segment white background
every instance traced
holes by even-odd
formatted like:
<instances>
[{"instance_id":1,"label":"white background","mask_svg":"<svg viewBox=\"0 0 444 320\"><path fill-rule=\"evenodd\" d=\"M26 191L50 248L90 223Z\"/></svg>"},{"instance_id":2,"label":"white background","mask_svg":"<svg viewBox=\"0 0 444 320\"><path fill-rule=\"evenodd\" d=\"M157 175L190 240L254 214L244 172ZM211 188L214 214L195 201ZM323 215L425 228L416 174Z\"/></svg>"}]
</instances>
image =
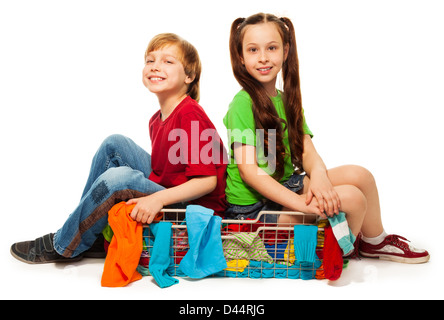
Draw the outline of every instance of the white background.
<instances>
[{"instance_id":1,"label":"white background","mask_svg":"<svg viewBox=\"0 0 444 320\"><path fill-rule=\"evenodd\" d=\"M3 299L63 298L222 299L256 299L403 298L443 298L443 251L441 247L443 220L443 122L444 54L442 2L433 0L305 1L142 1L85 0L69 1L0 1L0 83L1 131L0 182L2 196L0 246L2 281L0 295ZM148 120L158 108L157 99L142 84L143 55L149 40L159 32L174 32L189 40L199 51L203 65L201 88L201 104L224 138L226 133L222 120L229 103L239 88L232 74L228 51L228 39L231 22L238 17L244 17L261 11L288 16L295 25L299 54L303 101L307 121L315 136L314 143L329 168L350 163L364 166L373 172L379 187L384 225L387 232L403 235L430 252L431 261L423 265L408 265L369 260L353 261L340 279L332 284L327 281L227 279L180 280L179 284L167 289L160 289L149 276L125 288L101 288L100 283L103 261L87 260L71 265L30 266L17 261L8 253L11 243L35 238L58 229L79 201L94 152L105 137L116 132L127 135L149 151Z\"/></svg>"}]
</instances>

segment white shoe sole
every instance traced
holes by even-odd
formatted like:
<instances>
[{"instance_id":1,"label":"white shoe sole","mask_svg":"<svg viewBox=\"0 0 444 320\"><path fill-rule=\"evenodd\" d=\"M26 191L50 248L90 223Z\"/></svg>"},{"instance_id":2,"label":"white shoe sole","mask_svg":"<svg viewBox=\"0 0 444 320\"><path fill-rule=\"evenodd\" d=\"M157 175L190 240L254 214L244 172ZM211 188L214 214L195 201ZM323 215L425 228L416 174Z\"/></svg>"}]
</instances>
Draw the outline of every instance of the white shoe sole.
<instances>
[{"instance_id":1,"label":"white shoe sole","mask_svg":"<svg viewBox=\"0 0 444 320\"><path fill-rule=\"evenodd\" d=\"M392 261L401 263L412 264L418 264L427 262L430 258L430 255L424 256L425 257L411 258L406 258L398 256L393 255L381 254L370 254L362 252L360 252L360 255L364 257L373 258L378 258L382 260Z\"/></svg>"}]
</instances>

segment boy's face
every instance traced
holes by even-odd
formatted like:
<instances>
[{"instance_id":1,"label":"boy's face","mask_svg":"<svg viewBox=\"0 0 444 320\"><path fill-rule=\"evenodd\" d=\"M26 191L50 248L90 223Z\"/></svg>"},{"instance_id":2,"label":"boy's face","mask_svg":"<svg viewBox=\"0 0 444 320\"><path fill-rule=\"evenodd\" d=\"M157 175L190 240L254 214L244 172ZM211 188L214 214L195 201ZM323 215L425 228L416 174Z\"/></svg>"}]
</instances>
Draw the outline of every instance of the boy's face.
<instances>
[{"instance_id":1,"label":"boy's face","mask_svg":"<svg viewBox=\"0 0 444 320\"><path fill-rule=\"evenodd\" d=\"M178 48L174 45L170 45L147 54L145 64L143 71L143 83L149 90L157 95L182 95L186 93L189 85L193 80L185 74L184 67L180 60L178 58Z\"/></svg>"}]
</instances>

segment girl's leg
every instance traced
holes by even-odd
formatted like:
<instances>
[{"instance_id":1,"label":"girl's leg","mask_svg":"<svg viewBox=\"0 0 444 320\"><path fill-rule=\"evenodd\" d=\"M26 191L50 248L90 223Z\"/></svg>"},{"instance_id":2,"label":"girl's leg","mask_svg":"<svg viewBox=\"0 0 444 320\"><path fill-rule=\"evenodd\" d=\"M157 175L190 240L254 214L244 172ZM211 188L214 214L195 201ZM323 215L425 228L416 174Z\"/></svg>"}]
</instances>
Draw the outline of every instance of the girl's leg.
<instances>
[{"instance_id":1,"label":"girl's leg","mask_svg":"<svg viewBox=\"0 0 444 320\"><path fill-rule=\"evenodd\" d=\"M378 192L373 175L367 169L357 166L349 165L328 170L328 175L338 194L341 200L341 211L345 212L349 226L355 236L361 231L362 237L359 243L359 254L366 257L376 258L405 263L423 263L428 261L430 257L429 253L423 249L418 249L413 246L404 238L397 235L386 235L382 224ZM307 176L304 180L304 193L306 193L310 182Z\"/></svg>"},{"instance_id":2,"label":"girl's leg","mask_svg":"<svg viewBox=\"0 0 444 320\"><path fill-rule=\"evenodd\" d=\"M341 200L341 211L346 212L347 214L347 221L352 232L356 237L361 229L367 209L367 200L359 188L352 185L341 185L334 187ZM284 224L290 224L311 223L315 221L317 217L304 217L291 215L281 214L279 218L279 223ZM310 182L309 178L305 176L303 193L307 193Z\"/></svg>"},{"instance_id":3,"label":"girl's leg","mask_svg":"<svg viewBox=\"0 0 444 320\"><path fill-rule=\"evenodd\" d=\"M350 185L356 187L361 191L367 202L365 214L362 224L361 231L364 236L369 237L378 237L384 230L382 222L378 191L374 177L368 170L362 167L353 165L347 165L328 170L328 175L333 185L336 186ZM340 209L348 214L347 209L343 207ZM342 206L346 205L342 199L341 200Z\"/></svg>"}]
</instances>

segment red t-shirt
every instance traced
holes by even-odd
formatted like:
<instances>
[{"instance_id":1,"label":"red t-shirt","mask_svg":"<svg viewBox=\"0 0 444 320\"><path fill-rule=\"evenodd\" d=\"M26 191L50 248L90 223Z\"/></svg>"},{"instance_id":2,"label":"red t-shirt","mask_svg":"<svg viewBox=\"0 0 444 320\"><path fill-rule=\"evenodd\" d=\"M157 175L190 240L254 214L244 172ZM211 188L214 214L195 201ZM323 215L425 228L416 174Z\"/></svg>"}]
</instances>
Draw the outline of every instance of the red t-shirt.
<instances>
[{"instance_id":1,"label":"red t-shirt","mask_svg":"<svg viewBox=\"0 0 444 320\"><path fill-rule=\"evenodd\" d=\"M219 215L223 215L226 208L225 190L226 182L226 166L227 162L226 151L215 127L202 108L195 100L188 96L174 109L165 121L161 121L161 114L160 110L153 115L149 123L149 129L152 146L151 164L153 169L148 179L167 188L173 187L181 184L196 176L217 176L217 186L212 192L190 202L212 209Z\"/></svg>"}]
</instances>

